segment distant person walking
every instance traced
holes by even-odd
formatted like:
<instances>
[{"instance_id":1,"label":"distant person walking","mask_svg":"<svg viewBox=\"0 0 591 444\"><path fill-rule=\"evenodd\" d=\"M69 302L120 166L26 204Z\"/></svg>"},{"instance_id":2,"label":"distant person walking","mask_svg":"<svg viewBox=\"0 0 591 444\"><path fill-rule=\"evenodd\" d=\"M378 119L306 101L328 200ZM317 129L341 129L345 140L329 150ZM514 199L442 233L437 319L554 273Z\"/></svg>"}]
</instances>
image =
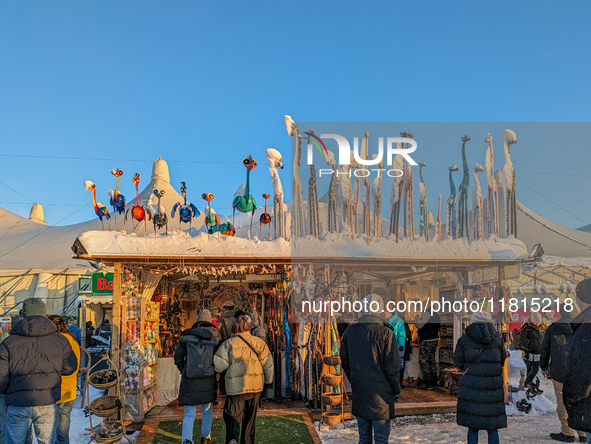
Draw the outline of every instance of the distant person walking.
<instances>
[{"instance_id":1,"label":"distant person walking","mask_svg":"<svg viewBox=\"0 0 591 444\"><path fill-rule=\"evenodd\" d=\"M221 343L221 335L218 329L213 325L210 311L202 308L194 325L181 333L181 339L174 356L175 364L182 374L179 392L178 404L184 407L184 416L182 428L182 444L193 444L193 428L196 416L197 406L201 406L202 419L200 444L211 444L211 432L213 417L212 404L217 398L217 383L213 360L214 355Z\"/></svg>"},{"instance_id":2,"label":"distant person walking","mask_svg":"<svg viewBox=\"0 0 591 444\"><path fill-rule=\"evenodd\" d=\"M591 279L585 279L578 284L576 288L577 302L582 311L571 323L574 333L568 356L563 391L563 399L568 415L568 426L574 430L586 431L587 441L591 439L591 312Z\"/></svg>"},{"instance_id":3,"label":"distant person walking","mask_svg":"<svg viewBox=\"0 0 591 444\"><path fill-rule=\"evenodd\" d=\"M78 372L80 360L80 347L62 317L54 315L48 317L56 326L58 333L62 334L69 342L72 349L77 359L78 363L76 371L70 375L62 376L61 393L61 399L57 402L58 414L58 419L56 433L56 444L69 444L70 418L71 413L77 394L77 386Z\"/></svg>"},{"instance_id":4,"label":"distant person walking","mask_svg":"<svg viewBox=\"0 0 591 444\"><path fill-rule=\"evenodd\" d=\"M457 410L457 424L468 428L467 444L478 444L478 430L486 430L488 434L488 444L499 444L498 429L507 428L507 419L505 411L503 380L503 366L507 356L503 341L494 328L491 315L484 312L475 312L471 318L471 324L466 328L465 333L457 342L454 354L454 363L464 374L460 379L459 384Z\"/></svg>"},{"instance_id":5,"label":"distant person walking","mask_svg":"<svg viewBox=\"0 0 591 444\"><path fill-rule=\"evenodd\" d=\"M62 376L73 375L78 367L78 360L68 340L58 332L54 323L46 317L45 303L40 299L31 298L24 301L21 313L22 320L17 323L12 330L12 334L0 344L0 394L6 394L5 400L8 407L6 440L8 444L24 444L30 425L32 424L39 444L54 444L56 438L57 416L58 409L56 404L61 398Z\"/></svg>"},{"instance_id":6,"label":"distant person walking","mask_svg":"<svg viewBox=\"0 0 591 444\"><path fill-rule=\"evenodd\" d=\"M395 403L400 393L400 356L396 340L383 315L384 304L382 298L375 294L369 294L361 301L364 306L364 313L357 322L346 329L343 336L340 353L343 369L352 386L352 412L358 421L359 444L387 444L389 440L391 421L395 416Z\"/></svg>"},{"instance_id":7,"label":"distant person walking","mask_svg":"<svg viewBox=\"0 0 591 444\"><path fill-rule=\"evenodd\" d=\"M81 331L78 327L77 324L77 320L75 317L71 317L68 321L68 323L67 327L71 334L73 335L75 340L80 347L81 345Z\"/></svg>"},{"instance_id":8,"label":"distant person walking","mask_svg":"<svg viewBox=\"0 0 591 444\"><path fill-rule=\"evenodd\" d=\"M542 322L542 317L539 312L532 312L528 322L524 324L520 332L519 338L520 352L520 356L524 361L527 371L525 382L525 387L528 387L532 383L538 372L540 367L541 350L543 337L539 330Z\"/></svg>"},{"instance_id":9,"label":"distant person walking","mask_svg":"<svg viewBox=\"0 0 591 444\"><path fill-rule=\"evenodd\" d=\"M214 364L216 372L221 373L226 371L225 378L227 394L224 407L223 418L226 425L226 444L254 444L256 416L260 396L265 384L271 384L273 380L274 365L272 356L266 342L250 334L251 328L249 316L242 315L237 318L233 327L234 337L224 342L214 356Z\"/></svg>"},{"instance_id":10,"label":"distant person walking","mask_svg":"<svg viewBox=\"0 0 591 444\"><path fill-rule=\"evenodd\" d=\"M6 430L6 422L7 408L5 400L5 395L0 393L0 444L5 444ZM0 336L0 344L9 336L8 332L4 331Z\"/></svg>"}]
</instances>

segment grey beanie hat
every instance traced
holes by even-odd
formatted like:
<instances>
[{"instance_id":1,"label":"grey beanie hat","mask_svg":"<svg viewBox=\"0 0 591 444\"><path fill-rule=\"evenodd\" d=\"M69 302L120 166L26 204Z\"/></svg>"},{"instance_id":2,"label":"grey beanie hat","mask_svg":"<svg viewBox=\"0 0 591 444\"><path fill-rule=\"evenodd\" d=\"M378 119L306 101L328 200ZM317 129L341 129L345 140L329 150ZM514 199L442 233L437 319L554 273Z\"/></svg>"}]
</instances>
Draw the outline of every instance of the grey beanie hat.
<instances>
[{"instance_id":1,"label":"grey beanie hat","mask_svg":"<svg viewBox=\"0 0 591 444\"><path fill-rule=\"evenodd\" d=\"M383 300L380 295L374 294L369 294L362 299L363 309L365 314L372 314L376 315L381 316L384 309L384 305ZM377 302L378 306L378 310L374 310ZM367 303L367 311L365 309Z\"/></svg>"},{"instance_id":2,"label":"grey beanie hat","mask_svg":"<svg viewBox=\"0 0 591 444\"><path fill-rule=\"evenodd\" d=\"M490 323L492 322L492 318L491 313L478 311L479 312L474 312L471 317L471 323Z\"/></svg>"},{"instance_id":3,"label":"grey beanie hat","mask_svg":"<svg viewBox=\"0 0 591 444\"><path fill-rule=\"evenodd\" d=\"M530 317L530 323L537 324L541 324L543 321L541 314L538 312L536 312L532 311Z\"/></svg>"},{"instance_id":4,"label":"grey beanie hat","mask_svg":"<svg viewBox=\"0 0 591 444\"><path fill-rule=\"evenodd\" d=\"M576 291L577 299L587 304L591 304L591 279L585 279L577 284Z\"/></svg>"},{"instance_id":5,"label":"grey beanie hat","mask_svg":"<svg viewBox=\"0 0 591 444\"><path fill-rule=\"evenodd\" d=\"M199 313L197 317L197 322L205 322L212 323L212 317L211 312L207 309L203 308Z\"/></svg>"},{"instance_id":6,"label":"grey beanie hat","mask_svg":"<svg viewBox=\"0 0 591 444\"><path fill-rule=\"evenodd\" d=\"M47 312L46 311L46 306L43 300L36 298L27 298L23 303L23 308L21 313L23 318L26 318L32 316L46 316Z\"/></svg>"}]
</instances>

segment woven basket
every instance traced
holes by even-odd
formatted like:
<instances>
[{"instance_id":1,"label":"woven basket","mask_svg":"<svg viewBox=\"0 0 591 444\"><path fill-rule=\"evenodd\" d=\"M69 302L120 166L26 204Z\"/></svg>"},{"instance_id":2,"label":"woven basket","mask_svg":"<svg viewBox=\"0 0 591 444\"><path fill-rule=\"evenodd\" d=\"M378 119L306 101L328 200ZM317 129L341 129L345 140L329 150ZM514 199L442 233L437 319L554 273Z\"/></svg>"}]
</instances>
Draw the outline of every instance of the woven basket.
<instances>
[{"instance_id":1,"label":"woven basket","mask_svg":"<svg viewBox=\"0 0 591 444\"><path fill-rule=\"evenodd\" d=\"M339 355L327 355L323 357L323 362L325 365L332 366L336 366L341 364L341 359Z\"/></svg>"},{"instance_id":2,"label":"woven basket","mask_svg":"<svg viewBox=\"0 0 591 444\"><path fill-rule=\"evenodd\" d=\"M109 417L113 416L118 412L119 408L115 402L119 399L117 396L103 396L96 399L90 403L90 411L97 416L102 417ZM105 404L114 406L110 409L106 410L97 410L98 406L102 404Z\"/></svg>"},{"instance_id":3,"label":"woven basket","mask_svg":"<svg viewBox=\"0 0 591 444\"><path fill-rule=\"evenodd\" d=\"M342 394L336 393L324 393L322 396L322 400L323 404L331 406L335 406L341 404L342 402Z\"/></svg>"},{"instance_id":4,"label":"woven basket","mask_svg":"<svg viewBox=\"0 0 591 444\"><path fill-rule=\"evenodd\" d=\"M340 412L327 412L329 413L324 413L322 416L322 421L326 424L332 426L334 426L342 422L342 417Z\"/></svg>"},{"instance_id":5,"label":"woven basket","mask_svg":"<svg viewBox=\"0 0 591 444\"><path fill-rule=\"evenodd\" d=\"M97 376L114 370L103 369L92 373L89 378L89 384L93 387L97 389L109 389L115 386L118 382L120 378L120 377L119 373L117 378L111 382L103 384L93 383L93 379Z\"/></svg>"},{"instance_id":6,"label":"woven basket","mask_svg":"<svg viewBox=\"0 0 591 444\"><path fill-rule=\"evenodd\" d=\"M102 438L97 436L94 438L97 442L109 444L107 443L114 443L118 441L122 438L123 438L124 434L123 429L122 432L118 435L111 437L106 438ZM111 424L122 425L120 421L105 421L105 424Z\"/></svg>"},{"instance_id":7,"label":"woven basket","mask_svg":"<svg viewBox=\"0 0 591 444\"><path fill-rule=\"evenodd\" d=\"M336 386L340 384L342 380L342 375L338 374L326 374L322 376L322 381L325 385L330 386Z\"/></svg>"}]
</instances>

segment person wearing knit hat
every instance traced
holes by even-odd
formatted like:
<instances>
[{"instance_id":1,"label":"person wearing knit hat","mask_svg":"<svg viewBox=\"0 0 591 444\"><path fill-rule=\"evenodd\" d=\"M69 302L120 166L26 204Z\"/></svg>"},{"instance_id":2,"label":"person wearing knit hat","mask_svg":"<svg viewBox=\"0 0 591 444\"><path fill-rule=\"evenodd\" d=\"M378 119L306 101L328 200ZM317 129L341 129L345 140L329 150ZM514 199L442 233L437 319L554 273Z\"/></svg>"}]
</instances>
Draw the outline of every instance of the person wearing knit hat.
<instances>
[{"instance_id":1,"label":"person wearing knit hat","mask_svg":"<svg viewBox=\"0 0 591 444\"><path fill-rule=\"evenodd\" d=\"M458 340L454 353L454 362L457 368L465 373L459 380L457 408L457 424L468 428L468 443L478 443L478 430L487 430L489 443L499 442L498 429L507 428L507 419L505 411L504 394L503 367L506 357L506 352L503 340L497 333L489 313L479 311L472 314L471 323L465 330L465 334Z\"/></svg>"},{"instance_id":2,"label":"person wearing knit hat","mask_svg":"<svg viewBox=\"0 0 591 444\"><path fill-rule=\"evenodd\" d=\"M492 318L490 314L490 313L478 311L473 313L471 319L471 324L476 323L490 323L492 322Z\"/></svg>"},{"instance_id":3,"label":"person wearing knit hat","mask_svg":"<svg viewBox=\"0 0 591 444\"><path fill-rule=\"evenodd\" d=\"M565 380L563 387L563 399L568 415L568 426L574 430L582 430L586 432L588 442L591 438L591 354L588 347L591 342L591 279L585 279L576 286L577 303L581 311L570 324L573 330L574 334L570 347L567 362Z\"/></svg>"},{"instance_id":4,"label":"person wearing knit hat","mask_svg":"<svg viewBox=\"0 0 591 444\"><path fill-rule=\"evenodd\" d=\"M342 368L351 383L353 393L352 414L357 418L359 438L359 442L388 442L391 421L395 416L394 404L400 393L400 354L391 328L384 322L389 313L384 308L383 300L379 295L371 294L362 299L363 313L357 323L348 327L343 334L340 353Z\"/></svg>"},{"instance_id":5,"label":"person wearing knit hat","mask_svg":"<svg viewBox=\"0 0 591 444\"><path fill-rule=\"evenodd\" d=\"M210 436L212 425L212 404L217 398L217 382L213 366L213 357L221 342L221 332L213 325L211 312L205 308L199 312L195 324L189 329L182 332L180 341L174 356L174 363L182 374L179 392L178 404L184 407L184 417L182 425L182 444L193 443L193 428L197 411L197 406L201 406L202 419L201 430L201 443L211 444Z\"/></svg>"},{"instance_id":6,"label":"person wearing knit hat","mask_svg":"<svg viewBox=\"0 0 591 444\"><path fill-rule=\"evenodd\" d=\"M524 324L521 330L519 338L520 352L520 356L524 361L527 373L525 381L525 387L531 384L538 373L540 366L540 362L543 337L539 329L542 322L542 317L539 312L532 311L528 322Z\"/></svg>"},{"instance_id":7,"label":"person wearing knit hat","mask_svg":"<svg viewBox=\"0 0 591 444\"><path fill-rule=\"evenodd\" d=\"M47 314L46 309L46 305L43 300L36 298L27 298L23 303L23 307L21 311L21 318L27 318L31 316L46 316Z\"/></svg>"}]
</instances>

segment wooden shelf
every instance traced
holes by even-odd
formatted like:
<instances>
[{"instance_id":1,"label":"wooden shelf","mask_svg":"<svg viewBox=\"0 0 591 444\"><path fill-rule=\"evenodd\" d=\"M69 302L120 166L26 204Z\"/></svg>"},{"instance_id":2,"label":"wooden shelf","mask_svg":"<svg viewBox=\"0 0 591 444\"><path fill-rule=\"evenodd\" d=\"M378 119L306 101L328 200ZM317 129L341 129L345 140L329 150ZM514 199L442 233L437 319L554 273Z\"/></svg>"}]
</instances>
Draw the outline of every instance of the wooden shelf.
<instances>
[{"instance_id":1,"label":"wooden shelf","mask_svg":"<svg viewBox=\"0 0 591 444\"><path fill-rule=\"evenodd\" d=\"M155 318L146 318L145 321L148 322L160 322L160 320Z\"/></svg>"}]
</instances>

